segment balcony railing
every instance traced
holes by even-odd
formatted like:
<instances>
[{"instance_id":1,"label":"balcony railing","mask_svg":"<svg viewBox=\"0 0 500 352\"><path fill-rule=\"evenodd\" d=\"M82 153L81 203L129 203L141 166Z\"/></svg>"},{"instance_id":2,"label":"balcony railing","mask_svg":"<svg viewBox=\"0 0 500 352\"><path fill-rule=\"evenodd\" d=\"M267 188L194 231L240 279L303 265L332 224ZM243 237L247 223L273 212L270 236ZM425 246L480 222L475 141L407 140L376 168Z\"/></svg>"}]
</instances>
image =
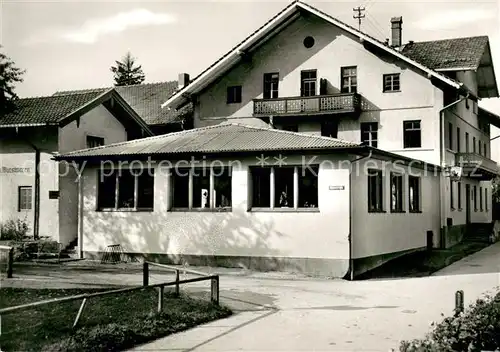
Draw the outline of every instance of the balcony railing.
<instances>
[{"instance_id":1,"label":"balcony railing","mask_svg":"<svg viewBox=\"0 0 500 352\"><path fill-rule=\"evenodd\" d=\"M361 99L358 93L348 93L347 94L325 95L305 97L288 97L272 99L254 99L254 116L285 115L314 115L323 114L359 112L361 105Z\"/></svg>"},{"instance_id":2,"label":"balcony railing","mask_svg":"<svg viewBox=\"0 0 500 352\"><path fill-rule=\"evenodd\" d=\"M455 161L457 166L460 166L467 169L472 172L476 170L483 170L496 175L499 174L500 170L498 164L494 161L488 158L478 154L474 153L457 153L455 156Z\"/></svg>"}]
</instances>

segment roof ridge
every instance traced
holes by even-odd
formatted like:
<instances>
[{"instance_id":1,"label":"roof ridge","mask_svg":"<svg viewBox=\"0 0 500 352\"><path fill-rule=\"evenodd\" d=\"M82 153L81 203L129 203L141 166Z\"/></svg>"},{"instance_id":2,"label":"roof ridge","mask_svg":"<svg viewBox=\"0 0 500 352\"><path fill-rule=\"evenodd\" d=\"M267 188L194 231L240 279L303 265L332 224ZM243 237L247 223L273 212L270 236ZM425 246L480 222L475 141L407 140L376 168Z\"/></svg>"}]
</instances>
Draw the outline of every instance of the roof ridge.
<instances>
[{"instance_id":1,"label":"roof ridge","mask_svg":"<svg viewBox=\"0 0 500 352\"><path fill-rule=\"evenodd\" d=\"M446 38L433 40L417 41L413 41L412 45L413 44L424 43L428 43L446 41L457 40L464 39L483 38L487 38L489 41L489 36L487 35L480 35L478 36L470 36L462 37ZM405 45L409 44L410 43L406 43Z\"/></svg>"},{"instance_id":2,"label":"roof ridge","mask_svg":"<svg viewBox=\"0 0 500 352\"><path fill-rule=\"evenodd\" d=\"M72 94L71 93L65 94L58 94L46 95L36 96L24 97L18 99L20 100L36 99L49 98L57 98L64 97L70 95L77 95L84 94L97 93L98 91L98 89L93 89L95 90L84 91L86 92L80 92ZM103 91L106 88L102 88Z\"/></svg>"}]
</instances>

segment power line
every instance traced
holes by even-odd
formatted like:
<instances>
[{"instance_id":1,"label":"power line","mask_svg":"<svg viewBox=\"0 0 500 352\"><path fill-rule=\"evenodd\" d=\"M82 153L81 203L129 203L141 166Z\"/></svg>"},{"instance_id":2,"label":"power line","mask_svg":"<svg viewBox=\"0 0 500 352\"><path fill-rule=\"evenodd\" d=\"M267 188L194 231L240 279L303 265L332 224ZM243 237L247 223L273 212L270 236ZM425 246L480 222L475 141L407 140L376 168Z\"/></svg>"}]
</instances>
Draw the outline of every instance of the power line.
<instances>
[{"instance_id":1,"label":"power line","mask_svg":"<svg viewBox=\"0 0 500 352\"><path fill-rule=\"evenodd\" d=\"M386 34L384 34L383 30L382 30L371 20L375 19L371 16L367 16L366 19L368 24L370 24L373 28L377 34L381 36L381 40L384 40L386 36Z\"/></svg>"},{"instance_id":2,"label":"power line","mask_svg":"<svg viewBox=\"0 0 500 352\"><path fill-rule=\"evenodd\" d=\"M365 15L361 13L365 11L365 7L361 7L357 6L359 7L353 8L354 13L355 12L357 12L357 15L353 15L354 20L355 19L358 19L358 29L361 30L361 27L362 19L365 18Z\"/></svg>"}]
</instances>

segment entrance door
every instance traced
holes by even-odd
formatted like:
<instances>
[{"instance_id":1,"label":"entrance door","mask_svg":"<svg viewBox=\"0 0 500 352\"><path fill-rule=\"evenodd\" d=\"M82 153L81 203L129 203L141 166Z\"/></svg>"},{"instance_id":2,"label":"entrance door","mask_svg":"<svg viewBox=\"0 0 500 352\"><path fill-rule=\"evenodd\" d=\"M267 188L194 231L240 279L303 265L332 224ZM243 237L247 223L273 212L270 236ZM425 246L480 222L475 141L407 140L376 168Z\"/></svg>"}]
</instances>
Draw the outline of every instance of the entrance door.
<instances>
[{"instance_id":1,"label":"entrance door","mask_svg":"<svg viewBox=\"0 0 500 352\"><path fill-rule=\"evenodd\" d=\"M466 224L469 224L470 222L470 204L471 198L470 189L470 185L468 184L466 184L465 191L466 200L465 204L466 208Z\"/></svg>"}]
</instances>

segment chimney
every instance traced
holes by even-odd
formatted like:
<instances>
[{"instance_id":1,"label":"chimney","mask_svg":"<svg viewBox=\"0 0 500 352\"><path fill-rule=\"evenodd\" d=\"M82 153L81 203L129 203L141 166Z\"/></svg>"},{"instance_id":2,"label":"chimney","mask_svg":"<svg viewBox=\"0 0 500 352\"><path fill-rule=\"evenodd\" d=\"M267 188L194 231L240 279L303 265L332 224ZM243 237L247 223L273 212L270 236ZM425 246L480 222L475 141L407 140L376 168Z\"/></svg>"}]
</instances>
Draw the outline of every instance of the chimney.
<instances>
[{"instance_id":1,"label":"chimney","mask_svg":"<svg viewBox=\"0 0 500 352\"><path fill-rule=\"evenodd\" d=\"M385 45L388 46L389 46L389 38L386 38L384 42Z\"/></svg>"},{"instance_id":2,"label":"chimney","mask_svg":"<svg viewBox=\"0 0 500 352\"><path fill-rule=\"evenodd\" d=\"M392 41L392 47L400 47L402 44L402 26L403 20L402 22L402 17L392 17L391 20Z\"/></svg>"},{"instance_id":3,"label":"chimney","mask_svg":"<svg viewBox=\"0 0 500 352\"><path fill-rule=\"evenodd\" d=\"M190 83L189 79L190 80L189 74L185 73L180 73L178 77L178 89L181 89L188 85Z\"/></svg>"}]
</instances>

